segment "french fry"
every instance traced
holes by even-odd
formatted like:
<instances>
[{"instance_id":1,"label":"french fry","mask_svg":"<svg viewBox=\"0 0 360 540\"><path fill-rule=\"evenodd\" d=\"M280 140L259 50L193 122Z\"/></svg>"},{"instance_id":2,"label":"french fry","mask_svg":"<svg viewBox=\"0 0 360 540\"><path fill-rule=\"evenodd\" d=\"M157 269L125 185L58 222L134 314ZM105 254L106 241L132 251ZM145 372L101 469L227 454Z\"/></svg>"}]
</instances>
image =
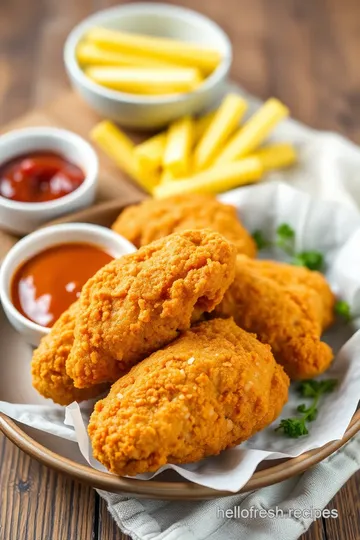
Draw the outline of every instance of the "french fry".
<instances>
[{"instance_id":1,"label":"french fry","mask_svg":"<svg viewBox=\"0 0 360 540\"><path fill-rule=\"evenodd\" d=\"M102 121L93 128L90 134L91 137L100 147L114 162L146 191L151 194L155 185L157 180L154 175L149 175L145 177L140 174L137 160L134 155L134 144L125 134L109 121Z\"/></svg>"},{"instance_id":2,"label":"french fry","mask_svg":"<svg viewBox=\"0 0 360 540\"><path fill-rule=\"evenodd\" d=\"M208 127L213 119L215 115L216 111L212 111L194 120L194 126L193 145L195 146L203 135L205 131Z\"/></svg>"},{"instance_id":3,"label":"french fry","mask_svg":"<svg viewBox=\"0 0 360 540\"><path fill-rule=\"evenodd\" d=\"M263 170L260 160L256 158L248 158L238 161L216 166L201 172L191 177L172 182L160 183L154 190L153 194L155 198L162 198L183 193L209 193L214 194L229 190L244 184L257 182L261 177Z\"/></svg>"},{"instance_id":4,"label":"french fry","mask_svg":"<svg viewBox=\"0 0 360 540\"><path fill-rule=\"evenodd\" d=\"M195 150L193 164L195 172L208 168L215 158L229 137L234 132L245 112L248 106L245 100L238 95L234 94L228 94L223 101L219 108L216 112L212 121L205 131L198 144Z\"/></svg>"},{"instance_id":5,"label":"french fry","mask_svg":"<svg viewBox=\"0 0 360 540\"><path fill-rule=\"evenodd\" d=\"M166 144L167 132L164 131L146 140L135 147L135 154L139 161L140 167L144 170L151 171L160 167L161 165ZM195 145L202 135L214 117L215 112L211 112L193 121L193 145Z\"/></svg>"},{"instance_id":6,"label":"french fry","mask_svg":"<svg viewBox=\"0 0 360 540\"><path fill-rule=\"evenodd\" d=\"M164 152L166 144L167 134L166 132L162 132L146 140L142 143L136 146L134 150L136 156L139 162L140 168L145 171L152 171L158 169L161 165Z\"/></svg>"},{"instance_id":7,"label":"french fry","mask_svg":"<svg viewBox=\"0 0 360 540\"><path fill-rule=\"evenodd\" d=\"M279 121L288 116L289 112L288 108L275 98L271 98L259 109L231 139L217 158L215 163L219 164L237 160L253 152L264 140Z\"/></svg>"},{"instance_id":8,"label":"french fry","mask_svg":"<svg viewBox=\"0 0 360 540\"><path fill-rule=\"evenodd\" d=\"M297 155L295 149L291 144L283 143L275 144L259 149L248 157L256 157L260 160L265 171L284 168L288 167L296 163L297 159Z\"/></svg>"},{"instance_id":9,"label":"french fry","mask_svg":"<svg viewBox=\"0 0 360 540\"><path fill-rule=\"evenodd\" d=\"M220 52L214 49L207 48L197 44L185 42L167 38L156 37L148 35L140 35L102 28L93 28L87 34L87 39L97 44L104 45L113 50L119 50L124 52L140 54L146 56L162 59L182 65L196 67L202 70L205 74L209 74L217 67L221 60L221 56Z\"/></svg>"},{"instance_id":10,"label":"french fry","mask_svg":"<svg viewBox=\"0 0 360 540\"><path fill-rule=\"evenodd\" d=\"M167 169L176 177L184 176L188 174L190 165L190 153L192 148L193 132L193 119L189 115L176 121L169 126L162 164L165 170Z\"/></svg>"},{"instance_id":11,"label":"french fry","mask_svg":"<svg viewBox=\"0 0 360 540\"><path fill-rule=\"evenodd\" d=\"M155 68L173 68L177 66L168 62L144 56L117 51L108 50L99 46L94 43L82 41L77 47L76 52L77 59L80 65L85 65L94 64L99 66L103 65L112 66L144 67Z\"/></svg>"},{"instance_id":12,"label":"french fry","mask_svg":"<svg viewBox=\"0 0 360 540\"><path fill-rule=\"evenodd\" d=\"M113 89L129 93L154 95L180 93L192 91L200 84L202 79L199 70L192 68L176 68L172 69L156 68L106 67L108 66L91 66L84 70L87 76L100 85Z\"/></svg>"},{"instance_id":13,"label":"french fry","mask_svg":"<svg viewBox=\"0 0 360 540\"><path fill-rule=\"evenodd\" d=\"M167 169L164 169L162 172L160 179L160 184L165 184L169 182L171 182L176 179L175 178L171 172Z\"/></svg>"}]
</instances>

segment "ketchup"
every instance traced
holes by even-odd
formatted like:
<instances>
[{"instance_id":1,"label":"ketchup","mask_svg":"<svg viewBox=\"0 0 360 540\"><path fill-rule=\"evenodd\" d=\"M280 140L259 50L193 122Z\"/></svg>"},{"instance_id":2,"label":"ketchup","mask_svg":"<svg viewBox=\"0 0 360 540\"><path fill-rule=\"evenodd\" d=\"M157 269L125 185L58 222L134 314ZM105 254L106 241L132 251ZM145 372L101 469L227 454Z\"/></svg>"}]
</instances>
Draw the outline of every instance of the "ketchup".
<instances>
[{"instance_id":1,"label":"ketchup","mask_svg":"<svg viewBox=\"0 0 360 540\"><path fill-rule=\"evenodd\" d=\"M75 301L79 298L82 287L100 268L110 262L114 258L99 246L89 244L71 243L65 243L45 250L39 253L19 267L13 277L11 285L11 299L14 306L20 313L30 320L44 327L51 327L63 312Z\"/></svg>"},{"instance_id":2,"label":"ketchup","mask_svg":"<svg viewBox=\"0 0 360 540\"><path fill-rule=\"evenodd\" d=\"M46 202L60 198L70 193L79 187L83 182L85 178L84 172L77 166L58 154L51 152L35 152L16 157L0 165L0 196L15 201L30 203Z\"/></svg>"}]
</instances>

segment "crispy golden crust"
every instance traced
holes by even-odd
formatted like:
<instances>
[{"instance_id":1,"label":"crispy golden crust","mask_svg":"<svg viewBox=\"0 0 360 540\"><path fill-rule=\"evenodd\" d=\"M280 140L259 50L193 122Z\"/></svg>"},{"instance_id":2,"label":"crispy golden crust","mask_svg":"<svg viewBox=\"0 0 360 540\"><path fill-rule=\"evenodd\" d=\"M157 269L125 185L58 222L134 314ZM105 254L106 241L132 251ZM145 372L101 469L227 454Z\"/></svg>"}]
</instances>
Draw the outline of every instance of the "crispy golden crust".
<instances>
[{"instance_id":1,"label":"crispy golden crust","mask_svg":"<svg viewBox=\"0 0 360 540\"><path fill-rule=\"evenodd\" d=\"M316 271L312 271L306 268L295 266L273 261L263 260L255 262L257 267L263 276L274 280L282 286L293 285L301 285L306 286L318 293L320 299L321 311L322 329L324 330L330 326L334 320L334 312L335 296L332 292L323 274ZM251 260L247 264L252 265Z\"/></svg>"},{"instance_id":2,"label":"crispy golden crust","mask_svg":"<svg viewBox=\"0 0 360 540\"><path fill-rule=\"evenodd\" d=\"M257 423L252 434L252 435L266 427L277 419L281 412L285 402L283 397L288 395L289 383L289 379L286 375L282 366L278 364L276 364L271 382L268 411L266 415Z\"/></svg>"},{"instance_id":3,"label":"crispy golden crust","mask_svg":"<svg viewBox=\"0 0 360 540\"><path fill-rule=\"evenodd\" d=\"M183 333L172 343L165 348L154 353L114 384L108 396L96 404L88 429L95 457L111 471L120 475L132 475L155 470L167 463L187 463L197 461L207 456L219 454L222 450L239 444L275 418L288 398L289 380L281 367L276 364L269 346L259 343L254 336L238 328L232 320L218 319L202 323ZM277 392L276 400L272 395L272 390Z\"/></svg>"},{"instance_id":4,"label":"crispy golden crust","mask_svg":"<svg viewBox=\"0 0 360 540\"><path fill-rule=\"evenodd\" d=\"M67 372L78 388L91 386L97 383L116 380L138 361L176 338L181 330L189 328L193 312L211 311L219 303L234 277L235 249L222 235L210 230L197 230L173 234L143 247L139 251L112 262L99 271L83 288L80 299L80 313L76 323L74 345L66 365Z\"/></svg>"},{"instance_id":5,"label":"crispy golden crust","mask_svg":"<svg viewBox=\"0 0 360 540\"><path fill-rule=\"evenodd\" d=\"M91 388L81 390L74 387L73 381L66 373L65 368L65 364L74 340L74 334L75 320L79 310L79 303L75 302L68 310L64 312L54 325L50 333L42 339L38 348L34 351L31 365L32 371L32 379L33 385L41 395L47 398L51 398L55 403L62 405L67 405L74 401L80 402L97 396L105 390L108 385L98 385Z\"/></svg>"},{"instance_id":6,"label":"crispy golden crust","mask_svg":"<svg viewBox=\"0 0 360 540\"><path fill-rule=\"evenodd\" d=\"M264 261L253 261L245 257L237 256L236 273L234 282L226 293L222 302L216 309L215 316L233 316L237 324L246 330L255 333L261 342L270 344L275 357L292 379L303 379L315 377L327 369L332 361L333 355L331 348L320 339L324 315L322 297L313 289L295 281L287 285L287 279L282 281L269 278L270 272L263 272ZM289 273L299 271L291 266L287 269ZM267 262L268 268L273 263Z\"/></svg>"},{"instance_id":7,"label":"crispy golden crust","mask_svg":"<svg viewBox=\"0 0 360 540\"><path fill-rule=\"evenodd\" d=\"M149 199L138 205L130 206L121 213L113 225L113 230L126 238L138 247L144 246L155 240L173 233L189 229L197 229L208 228L219 232L236 246L238 253L242 253L252 257L256 257L256 245L252 238L243 226L237 217L236 210L233 206L224 204L211 195L191 194L183 194L159 200Z\"/></svg>"}]
</instances>

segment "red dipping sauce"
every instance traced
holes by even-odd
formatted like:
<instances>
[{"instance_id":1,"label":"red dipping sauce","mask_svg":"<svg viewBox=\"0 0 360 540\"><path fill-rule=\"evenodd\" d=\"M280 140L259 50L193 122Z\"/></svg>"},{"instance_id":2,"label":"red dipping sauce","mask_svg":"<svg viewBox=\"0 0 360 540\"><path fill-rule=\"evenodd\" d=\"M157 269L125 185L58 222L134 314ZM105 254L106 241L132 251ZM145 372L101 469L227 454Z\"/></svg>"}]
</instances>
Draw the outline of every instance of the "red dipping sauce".
<instances>
[{"instance_id":1,"label":"red dipping sauce","mask_svg":"<svg viewBox=\"0 0 360 540\"><path fill-rule=\"evenodd\" d=\"M11 295L12 303L19 312L30 320L42 326L51 327L64 311L75 301L79 298L82 287L99 269L111 261L113 257L97 245L74 243L66 243L49 248L39 253L19 267L13 277L11 285Z\"/></svg>"},{"instance_id":2,"label":"red dipping sauce","mask_svg":"<svg viewBox=\"0 0 360 540\"><path fill-rule=\"evenodd\" d=\"M0 196L14 201L30 203L35 203L51 201L62 197L76 190L83 182L85 178L84 172L76 165L72 163L62 156L52 152L34 152L16 157L0 165Z\"/></svg>"}]
</instances>

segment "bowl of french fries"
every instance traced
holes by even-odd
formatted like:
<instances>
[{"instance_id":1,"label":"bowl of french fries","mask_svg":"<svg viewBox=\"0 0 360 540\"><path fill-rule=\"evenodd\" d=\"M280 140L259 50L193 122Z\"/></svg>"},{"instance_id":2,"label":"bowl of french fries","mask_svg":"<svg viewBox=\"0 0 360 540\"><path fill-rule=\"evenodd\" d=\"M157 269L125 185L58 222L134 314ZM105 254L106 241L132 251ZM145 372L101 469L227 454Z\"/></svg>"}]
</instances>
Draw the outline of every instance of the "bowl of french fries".
<instances>
[{"instance_id":1,"label":"bowl of french fries","mask_svg":"<svg viewBox=\"0 0 360 540\"><path fill-rule=\"evenodd\" d=\"M153 3L140 3L117 6L97 13L89 17L73 29L65 43L64 54L65 65L72 85L88 104L100 114L124 126L140 129L152 129L164 126L180 117L197 114L209 107L220 95L232 61L232 51L229 39L219 26L202 15L191 10L176 6Z\"/></svg>"}]
</instances>

